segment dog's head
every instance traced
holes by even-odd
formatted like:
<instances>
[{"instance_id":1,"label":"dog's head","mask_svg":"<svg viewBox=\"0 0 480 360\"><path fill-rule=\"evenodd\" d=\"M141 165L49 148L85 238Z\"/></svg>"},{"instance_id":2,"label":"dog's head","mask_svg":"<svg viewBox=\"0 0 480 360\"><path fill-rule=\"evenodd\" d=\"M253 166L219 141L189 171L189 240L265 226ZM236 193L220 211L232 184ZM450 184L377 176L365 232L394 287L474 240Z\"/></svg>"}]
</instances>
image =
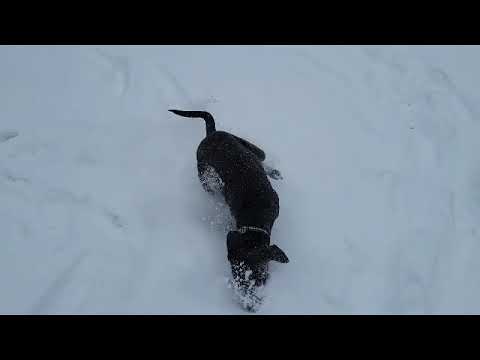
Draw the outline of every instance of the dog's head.
<instances>
[{"instance_id":1,"label":"dog's head","mask_svg":"<svg viewBox=\"0 0 480 360\"><path fill-rule=\"evenodd\" d=\"M237 287L245 291L257 287L264 285L268 278L268 264L271 260L283 263L288 263L289 259L281 249L275 245L269 245L270 238L266 234L259 232L250 232L242 233L235 231L230 231L227 237L227 241L228 259L231 265L232 271L233 281Z\"/></svg>"}]
</instances>

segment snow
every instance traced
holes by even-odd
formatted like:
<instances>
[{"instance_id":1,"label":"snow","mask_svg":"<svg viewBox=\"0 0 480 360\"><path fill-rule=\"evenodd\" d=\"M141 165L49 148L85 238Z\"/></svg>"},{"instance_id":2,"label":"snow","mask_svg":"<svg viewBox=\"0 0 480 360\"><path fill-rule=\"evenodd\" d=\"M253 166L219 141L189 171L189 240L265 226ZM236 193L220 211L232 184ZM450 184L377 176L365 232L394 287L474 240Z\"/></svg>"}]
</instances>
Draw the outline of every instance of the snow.
<instances>
[{"instance_id":1,"label":"snow","mask_svg":"<svg viewBox=\"0 0 480 360\"><path fill-rule=\"evenodd\" d=\"M480 164L478 160L480 124L480 46L0 46L0 301L1 314L246 314L236 302L228 285L231 270L226 258L226 234L230 219L224 205L204 192L196 175L196 148L206 131L202 120L180 118L168 112L168 108L211 111L218 128L248 139L265 150L268 164L282 172L283 180L271 180L280 197L280 215L272 231L272 242L284 250L291 262L287 264L271 263L271 276L259 314L478 314L480 309L480 226Z\"/></svg>"}]
</instances>

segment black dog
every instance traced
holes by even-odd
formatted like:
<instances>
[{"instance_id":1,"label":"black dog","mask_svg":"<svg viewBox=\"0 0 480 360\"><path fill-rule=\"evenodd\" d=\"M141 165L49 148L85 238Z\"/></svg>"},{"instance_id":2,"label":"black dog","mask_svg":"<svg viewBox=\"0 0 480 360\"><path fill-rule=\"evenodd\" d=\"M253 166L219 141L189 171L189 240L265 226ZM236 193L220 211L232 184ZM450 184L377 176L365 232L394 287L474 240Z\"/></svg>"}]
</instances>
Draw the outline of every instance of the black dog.
<instances>
[{"instance_id":1,"label":"black dog","mask_svg":"<svg viewBox=\"0 0 480 360\"><path fill-rule=\"evenodd\" d=\"M237 289L241 289L243 295L250 296L255 296L255 289L265 284L268 278L268 262L272 260L287 264L289 260L283 251L275 245L270 245L270 236L272 227L279 214L279 198L268 180L267 175L275 179L281 179L280 172L261 163L265 160L265 153L256 146L245 140L224 131L216 131L214 119L210 113L201 111L191 111L169 110L175 114L186 117L204 119L206 123L206 136L201 142L197 150L197 159L198 175L204 189L208 192L220 192L224 197L236 222L237 230L228 232L227 241L228 259L231 265L234 284Z\"/></svg>"}]
</instances>

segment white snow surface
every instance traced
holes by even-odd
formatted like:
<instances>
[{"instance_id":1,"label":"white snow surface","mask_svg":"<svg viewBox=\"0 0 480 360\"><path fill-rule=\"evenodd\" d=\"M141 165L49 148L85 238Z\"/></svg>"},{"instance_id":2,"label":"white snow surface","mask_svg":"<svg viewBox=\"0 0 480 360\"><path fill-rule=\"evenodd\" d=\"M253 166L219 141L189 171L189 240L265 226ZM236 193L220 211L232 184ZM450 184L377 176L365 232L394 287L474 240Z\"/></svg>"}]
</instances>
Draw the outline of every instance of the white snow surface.
<instances>
[{"instance_id":1,"label":"white snow surface","mask_svg":"<svg viewBox=\"0 0 480 360\"><path fill-rule=\"evenodd\" d=\"M244 314L228 286L230 268L226 258L226 235L230 220L224 205L204 192L197 177L195 150L205 134L204 121L177 117L167 109L204 110L213 113L218 128L248 139L265 150L268 163L279 169L285 179L271 182L280 196L280 215L273 228L272 243L282 248L291 260L288 264L273 263L264 303L257 314L480 314L480 46L0 46L0 314Z\"/></svg>"}]
</instances>

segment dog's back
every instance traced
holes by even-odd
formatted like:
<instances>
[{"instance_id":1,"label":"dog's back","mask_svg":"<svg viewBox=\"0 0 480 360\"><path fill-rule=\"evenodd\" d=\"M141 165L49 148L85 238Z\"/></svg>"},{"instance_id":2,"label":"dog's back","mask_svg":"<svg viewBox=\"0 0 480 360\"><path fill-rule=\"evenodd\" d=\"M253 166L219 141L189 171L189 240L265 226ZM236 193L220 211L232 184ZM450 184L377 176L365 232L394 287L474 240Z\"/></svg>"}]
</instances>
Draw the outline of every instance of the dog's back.
<instances>
[{"instance_id":1,"label":"dog's back","mask_svg":"<svg viewBox=\"0 0 480 360\"><path fill-rule=\"evenodd\" d=\"M258 157L241 143L236 136L223 131L216 131L204 138L197 149L197 161L200 173L208 166L213 167L223 181L223 195L239 225L255 224L268 226L270 231L278 214L279 201L276 193L270 183Z\"/></svg>"}]
</instances>

